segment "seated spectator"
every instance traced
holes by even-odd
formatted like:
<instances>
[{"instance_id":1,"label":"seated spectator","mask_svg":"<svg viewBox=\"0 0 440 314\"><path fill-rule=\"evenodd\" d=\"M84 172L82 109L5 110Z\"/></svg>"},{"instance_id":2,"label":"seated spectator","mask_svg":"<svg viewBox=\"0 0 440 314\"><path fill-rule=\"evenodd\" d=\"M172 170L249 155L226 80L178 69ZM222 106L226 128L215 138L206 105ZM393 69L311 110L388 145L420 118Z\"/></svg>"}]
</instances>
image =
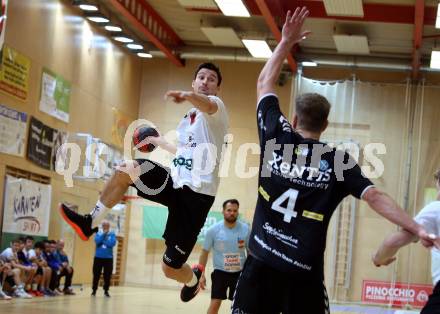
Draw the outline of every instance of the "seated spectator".
<instances>
[{"instance_id":1,"label":"seated spectator","mask_svg":"<svg viewBox=\"0 0 440 314\"><path fill-rule=\"evenodd\" d=\"M27 239L23 237L19 239L20 241L20 248L17 253L17 257L20 264L30 270L27 274L25 285L25 291L33 296L42 296L43 294L38 291L38 286L41 281L42 277L42 273L38 271L38 266L34 263L28 258L29 254L26 250L25 252ZM34 243L32 239L31 244Z\"/></svg>"},{"instance_id":2,"label":"seated spectator","mask_svg":"<svg viewBox=\"0 0 440 314\"><path fill-rule=\"evenodd\" d=\"M42 274L42 279L40 283L39 290L42 293L46 296L55 296L55 294L49 287L50 281L51 283L52 271L48 265L42 253L45 251L45 242L37 242L34 247L35 257L31 260L38 265L38 269Z\"/></svg>"},{"instance_id":3,"label":"seated spectator","mask_svg":"<svg viewBox=\"0 0 440 314\"><path fill-rule=\"evenodd\" d=\"M55 245L55 250L53 254L58 261L62 266L62 268L58 277L57 290L60 291L59 288L61 278L65 276L65 281L63 291L64 295L74 295L73 289L71 287L73 274L74 272L73 268L69 264L69 260L67 255L64 251L64 244L65 246L64 240L60 239ZM51 244L52 247L55 244Z\"/></svg>"},{"instance_id":4,"label":"seated spectator","mask_svg":"<svg viewBox=\"0 0 440 314\"><path fill-rule=\"evenodd\" d=\"M58 280L60 274L62 269L62 265L59 262L54 255L54 253L56 249L56 241L52 240L46 240L44 241L45 245L45 249L43 253L43 257L44 257L46 261L48 266L52 269L52 274L49 285L49 289L55 293L55 295L60 295L62 294L57 291L56 291Z\"/></svg>"},{"instance_id":5,"label":"seated spectator","mask_svg":"<svg viewBox=\"0 0 440 314\"><path fill-rule=\"evenodd\" d=\"M6 263L4 263L1 259L0 262L0 300L8 300L12 299L11 297L6 294L3 290L3 284L8 278L8 276L10 281L11 277L9 274L11 270L11 268L10 264ZM13 278L12 280L12 285L14 285Z\"/></svg>"},{"instance_id":6,"label":"seated spectator","mask_svg":"<svg viewBox=\"0 0 440 314\"><path fill-rule=\"evenodd\" d=\"M28 235L28 236L25 237L25 245L23 251L27 259L32 260L35 258L35 250L33 249L34 243L34 239L33 237Z\"/></svg>"},{"instance_id":7,"label":"seated spectator","mask_svg":"<svg viewBox=\"0 0 440 314\"><path fill-rule=\"evenodd\" d=\"M11 270L9 276L13 276L13 285L11 285L11 289L13 292L13 296L21 298L32 298L32 296L26 293L24 289L24 285L21 278L22 271L29 271L29 268L20 264L18 260L17 253L20 249L20 241L17 239L11 241L11 246L3 251L0 255L0 260L11 265Z\"/></svg>"}]
</instances>

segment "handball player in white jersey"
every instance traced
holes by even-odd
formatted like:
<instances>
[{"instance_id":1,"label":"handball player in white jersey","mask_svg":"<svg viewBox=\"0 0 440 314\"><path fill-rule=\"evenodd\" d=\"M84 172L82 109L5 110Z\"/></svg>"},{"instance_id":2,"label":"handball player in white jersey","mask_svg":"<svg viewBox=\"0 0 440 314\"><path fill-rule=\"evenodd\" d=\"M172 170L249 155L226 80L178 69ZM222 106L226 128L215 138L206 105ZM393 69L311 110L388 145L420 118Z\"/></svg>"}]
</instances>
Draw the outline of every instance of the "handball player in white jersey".
<instances>
[{"instance_id":1,"label":"handball player in white jersey","mask_svg":"<svg viewBox=\"0 0 440 314\"><path fill-rule=\"evenodd\" d=\"M165 94L176 103L188 102L193 106L182 119L177 128L177 147L169 143L161 136L148 138L149 142L176 155L170 169L148 159L139 159L129 162L118 168L106 184L94 209L88 215L79 215L62 203L60 209L61 215L83 240L87 240L94 232L96 226L108 210L117 204L123 197L129 186L135 187L139 196L168 207L169 213L163 237L165 239L166 249L163 256L162 269L165 276L184 284L181 293L181 300L186 302L192 299L199 290L199 280L204 268L200 265L191 268L186 262L192 250L214 200L219 183L218 171L221 151L228 128L228 115L224 104L220 98L216 96L219 90L222 78L218 67L211 63L203 63L196 69L192 85L194 91L183 91L171 90Z\"/></svg>"}]
</instances>

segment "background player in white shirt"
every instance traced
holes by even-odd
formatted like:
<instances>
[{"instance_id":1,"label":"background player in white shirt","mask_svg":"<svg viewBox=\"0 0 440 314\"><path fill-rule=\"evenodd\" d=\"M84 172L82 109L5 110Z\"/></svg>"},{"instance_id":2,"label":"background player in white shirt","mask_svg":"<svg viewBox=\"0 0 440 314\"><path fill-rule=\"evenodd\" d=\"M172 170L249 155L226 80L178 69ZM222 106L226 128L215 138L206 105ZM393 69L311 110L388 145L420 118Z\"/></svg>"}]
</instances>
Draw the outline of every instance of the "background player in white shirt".
<instances>
[{"instance_id":1,"label":"background player in white shirt","mask_svg":"<svg viewBox=\"0 0 440 314\"><path fill-rule=\"evenodd\" d=\"M220 98L216 96L219 90L222 78L218 67L211 63L203 63L196 69L192 85L193 91L168 91L165 96L172 98L175 103L191 102L192 107L177 126L178 139L177 147L169 143L161 136L148 138L151 143L176 155L170 169L147 159L140 159L128 162L117 170L106 184L94 209L87 215L79 215L62 203L60 207L60 214L74 229L83 240L87 240L96 230L92 227L97 224L106 212L121 200L129 186L134 186L140 196L168 207L169 213L164 234L166 250L163 256L162 269L166 277L185 284L181 292L182 301L187 302L195 296L199 289L199 279L203 271L202 266L198 265L192 269L186 262L192 250L214 200L219 183L218 172L222 146L228 127L228 116L225 106ZM202 167L212 166L211 170Z\"/></svg>"},{"instance_id":2,"label":"background player in white shirt","mask_svg":"<svg viewBox=\"0 0 440 314\"><path fill-rule=\"evenodd\" d=\"M377 267L388 265L397 259L395 256L400 248L412 242L418 242L418 237L404 230L400 230L385 238L378 250L373 256L373 262ZM415 220L424 227L426 231L438 237L440 236L440 169L434 175L434 177L437 189L437 200L427 205L416 215ZM429 297L428 301L422 310L420 314L435 314L440 313L440 250L434 246L431 250L431 267L432 279L434 287L434 291Z\"/></svg>"}]
</instances>

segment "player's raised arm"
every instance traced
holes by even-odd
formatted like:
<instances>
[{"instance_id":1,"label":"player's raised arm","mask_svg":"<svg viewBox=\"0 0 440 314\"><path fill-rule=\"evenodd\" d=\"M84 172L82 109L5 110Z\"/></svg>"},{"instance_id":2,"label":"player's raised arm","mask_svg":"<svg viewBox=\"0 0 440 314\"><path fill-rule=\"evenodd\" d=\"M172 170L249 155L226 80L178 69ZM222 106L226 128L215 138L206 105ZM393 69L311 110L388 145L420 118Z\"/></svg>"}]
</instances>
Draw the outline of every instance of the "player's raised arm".
<instances>
[{"instance_id":1,"label":"player's raised arm","mask_svg":"<svg viewBox=\"0 0 440 314\"><path fill-rule=\"evenodd\" d=\"M265 94L274 92L277 79L281 70L282 65L288 54L294 45L304 39L310 32L306 31L301 31L304 22L309 13L305 6L300 9L299 6L292 15L290 9L287 13L285 22L282 31L282 38L272 55L266 63L261 72L258 79L257 90L257 99L259 99Z\"/></svg>"},{"instance_id":2,"label":"player's raised arm","mask_svg":"<svg viewBox=\"0 0 440 314\"><path fill-rule=\"evenodd\" d=\"M188 101L195 107L201 111L209 114L213 114L217 112L218 107L216 102L212 100L206 95L196 93L192 91L179 91L171 90L166 93L165 97L171 97L175 103L180 103L184 101Z\"/></svg>"}]
</instances>

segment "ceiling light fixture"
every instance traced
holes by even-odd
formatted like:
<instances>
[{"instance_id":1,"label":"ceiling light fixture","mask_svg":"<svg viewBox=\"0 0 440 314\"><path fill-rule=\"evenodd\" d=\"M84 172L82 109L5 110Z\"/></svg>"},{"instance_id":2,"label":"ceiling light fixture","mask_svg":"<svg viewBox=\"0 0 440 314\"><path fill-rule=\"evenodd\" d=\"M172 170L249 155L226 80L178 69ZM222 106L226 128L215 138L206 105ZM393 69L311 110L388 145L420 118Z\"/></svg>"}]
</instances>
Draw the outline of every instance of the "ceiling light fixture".
<instances>
[{"instance_id":1,"label":"ceiling light fixture","mask_svg":"<svg viewBox=\"0 0 440 314\"><path fill-rule=\"evenodd\" d=\"M246 7L242 1L243 0L215 0L216 3L224 15L229 16L250 17L250 14Z\"/></svg>"},{"instance_id":2,"label":"ceiling light fixture","mask_svg":"<svg viewBox=\"0 0 440 314\"><path fill-rule=\"evenodd\" d=\"M243 39L242 41L245 46L253 57L256 58L270 58L272 54L272 52L269 46L266 41L262 40L251 40Z\"/></svg>"},{"instance_id":3,"label":"ceiling light fixture","mask_svg":"<svg viewBox=\"0 0 440 314\"><path fill-rule=\"evenodd\" d=\"M435 50L431 52L431 56L430 67L436 69L440 69L440 51L436 50Z\"/></svg>"},{"instance_id":4,"label":"ceiling light fixture","mask_svg":"<svg viewBox=\"0 0 440 314\"><path fill-rule=\"evenodd\" d=\"M148 53L145 53L141 52L136 54L139 55L137 56L144 58L152 58L152 55Z\"/></svg>"},{"instance_id":5,"label":"ceiling light fixture","mask_svg":"<svg viewBox=\"0 0 440 314\"><path fill-rule=\"evenodd\" d=\"M92 16L87 16L87 19L96 23L108 23L109 21L110 20L102 16L94 15L90 15Z\"/></svg>"},{"instance_id":6,"label":"ceiling light fixture","mask_svg":"<svg viewBox=\"0 0 440 314\"><path fill-rule=\"evenodd\" d=\"M81 9L84 11L98 11L98 7L94 5L82 4L80 4L79 7Z\"/></svg>"},{"instance_id":7,"label":"ceiling light fixture","mask_svg":"<svg viewBox=\"0 0 440 314\"><path fill-rule=\"evenodd\" d=\"M117 26L108 25L106 27L105 25L105 29L108 31L113 32L121 32L122 30L123 29Z\"/></svg>"},{"instance_id":8,"label":"ceiling light fixture","mask_svg":"<svg viewBox=\"0 0 440 314\"><path fill-rule=\"evenodd\" d=\"M143 46L138 44L127 44L127 46L129 49L136 50L142 50L143 48Z\"/></svg>"},{"instance_id":9,"label":"ceiling light fixture","mask_svg":"<svg viewBox=\"0 0 440 314\"><path fill-rule=\"evenodd\" d=\"M304 61L300 63L302 64L301 65L304 67L315 67L319 65L315 62L311 61Z\"/></svg>"},{"instance_id":10,"label":"ceiling light fixture","mask_svg":"<svg viewBox=\"0 0 440 314\"><path fill-rule=\"evenodd\" d=\"M134 40L124 36L115 36L117 37L113 37L114 40L119 42L126 43L132 43L133 41Z\"/></svg>"}]
</instances>

